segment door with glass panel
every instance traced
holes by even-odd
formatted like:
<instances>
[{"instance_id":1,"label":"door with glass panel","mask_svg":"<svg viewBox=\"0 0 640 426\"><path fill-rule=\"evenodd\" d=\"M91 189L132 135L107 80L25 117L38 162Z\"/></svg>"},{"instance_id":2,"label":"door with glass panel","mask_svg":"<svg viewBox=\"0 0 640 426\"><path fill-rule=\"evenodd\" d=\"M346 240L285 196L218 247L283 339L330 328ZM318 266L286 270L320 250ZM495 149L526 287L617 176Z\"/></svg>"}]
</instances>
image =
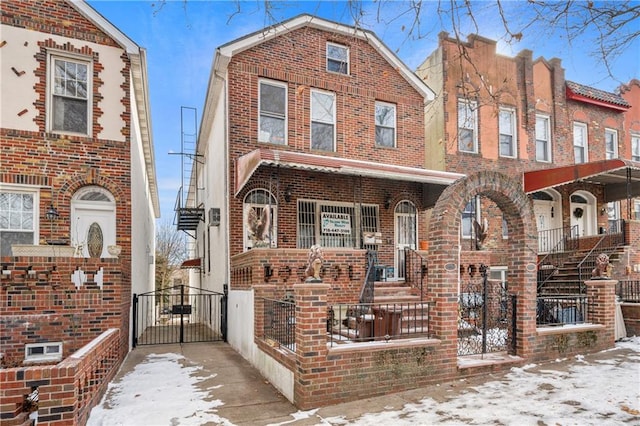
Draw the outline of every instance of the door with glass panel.
<instances>
[{"instance_id":1,"label":"door with glass panel","mask_svg":"<svg viewBox=\"0 0 640 426\"><path fill-rule=\"evenodd\" d=\"M413 203L406 201L402 201L396 205L395 212L395 258L394 273L392 277L387 276L387 279L405 279L405 248L416 250L417 232L417 211Z\"/></svg>"}]
</instances>

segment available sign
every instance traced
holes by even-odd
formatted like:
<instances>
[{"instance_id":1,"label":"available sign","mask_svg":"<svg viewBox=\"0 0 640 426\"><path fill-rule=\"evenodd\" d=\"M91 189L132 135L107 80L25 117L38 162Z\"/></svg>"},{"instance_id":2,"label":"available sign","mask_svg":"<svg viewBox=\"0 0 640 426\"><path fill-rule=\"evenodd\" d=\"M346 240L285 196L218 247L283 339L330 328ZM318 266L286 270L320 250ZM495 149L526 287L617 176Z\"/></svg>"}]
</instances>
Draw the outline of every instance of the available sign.
<instances>
[{"instance_id":1,"label":"available sign","mask_svg":"<svg viewBox=\"0 0 640 426\"><path fill-rule=\"evenodd\" d=\"M351 218L349 214L343 213L338 213L322 212L321 217L321 230L323 234L336 234L347 235L351 234Z\"/></svg>"}]
</instances>

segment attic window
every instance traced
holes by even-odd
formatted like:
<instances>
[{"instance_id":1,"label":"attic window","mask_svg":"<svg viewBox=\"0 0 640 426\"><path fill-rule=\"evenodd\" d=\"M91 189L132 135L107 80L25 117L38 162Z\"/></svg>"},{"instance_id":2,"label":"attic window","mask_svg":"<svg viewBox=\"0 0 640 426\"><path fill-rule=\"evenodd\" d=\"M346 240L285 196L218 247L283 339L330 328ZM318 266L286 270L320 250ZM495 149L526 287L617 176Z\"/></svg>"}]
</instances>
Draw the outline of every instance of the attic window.
<instances>
[{"instance_id":1,"label":"attic window","mask_svg":"<svg viewBox=\"0 0 640 426\"><path fill-rule=\"evenodd\" d=\"M327 59L327 71L334 72L347 75L349 74L349 49L345 46L337 44L331 43L327 43L326 53Z\"/></svg>"}]
</instances>

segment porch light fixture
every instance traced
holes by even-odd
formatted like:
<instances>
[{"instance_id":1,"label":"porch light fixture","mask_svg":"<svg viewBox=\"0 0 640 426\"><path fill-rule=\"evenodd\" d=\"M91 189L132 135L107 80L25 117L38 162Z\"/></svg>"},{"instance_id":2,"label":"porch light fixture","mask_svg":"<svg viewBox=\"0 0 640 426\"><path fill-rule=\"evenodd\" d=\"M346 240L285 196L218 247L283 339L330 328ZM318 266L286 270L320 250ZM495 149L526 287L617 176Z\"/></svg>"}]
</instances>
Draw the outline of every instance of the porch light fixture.
<instances>
[{"instance_id":1,"label":"porch light fixture","mask_svg":"<svg viewBox=\"0 0 640 426\"><path fill-rule=\"evenodd\" d=\"M384 201L384 205L385 209L389 210L391 203L391 197L388 193L387 195L386 193Z\"/></svg>"},{"instance_id":2,"label":"porch light fixture","mask_svg":"<svg viewBox=\"0 0 640 426\"><path fill-rule=\"evenodd\" d=\"M52 204L51 204L49 208L45 214L45 217L46 219L51 221L55 220L59 218L59 214Z\"/></svg>"},{"instance_id":3,"label":"porch light fixture","mask_svg":"<svg viewBox=\"0 0 640 426\"><path fill-rule=\"evenodd\" d=\"M284 193L284 198L286 202L290 202L292 198L292 190L291 186L287 186Z\"/></svg>"},{"instance_id":4,"label":"porch light fixture","mask_svg":"<svg viewBox=\"0 0 640 426\"><path fill-rule=\"evenodd\" d=\"M607 207L603 206L600 211L600 213L603 217L607 212Z\"/></svg>"}]
</instances>

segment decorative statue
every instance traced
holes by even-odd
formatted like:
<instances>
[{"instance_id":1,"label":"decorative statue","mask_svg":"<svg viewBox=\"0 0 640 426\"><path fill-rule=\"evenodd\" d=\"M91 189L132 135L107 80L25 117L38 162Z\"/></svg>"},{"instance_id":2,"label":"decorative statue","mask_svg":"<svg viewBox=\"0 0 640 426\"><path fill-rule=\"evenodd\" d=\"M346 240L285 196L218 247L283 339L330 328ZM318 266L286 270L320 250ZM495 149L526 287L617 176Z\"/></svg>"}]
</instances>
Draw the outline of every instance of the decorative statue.
<instances>
[{"instance_id":1,"label":"decorative statue","mask_svg":"<svg viewBox=\"0 0 640 426\"><path fill-rule=\"evenodd\" d=\"M481 251L484 247L483 244L488 234L489 224L486 216L483 220L482 225L474 218L473 225L476 237L476 249Z\"/></svg>"},{"instance_id":2,"label":"decorative statue","mask_svg":"<svg viewBox=\"0 0 640 426\"><path fill-rule=\"evenodd\" d=\"M596 267L592 271L592 279L605 279L609 278L609 257L604 253L602 253L597 256L596 261Z\"/></svg>"},{"instance_id":3,"label":"decorative statue","mask_svg":"<svg viewBox=\"0 0 640 426\"><path fill-rule=\"evenodd\" d=\"M322 249L320 245L314 245L310 247L308 258L308 263L306 271L307 281L312 282L320 282L320 270L324 259Z\"/></svg>"}]
</instances>

